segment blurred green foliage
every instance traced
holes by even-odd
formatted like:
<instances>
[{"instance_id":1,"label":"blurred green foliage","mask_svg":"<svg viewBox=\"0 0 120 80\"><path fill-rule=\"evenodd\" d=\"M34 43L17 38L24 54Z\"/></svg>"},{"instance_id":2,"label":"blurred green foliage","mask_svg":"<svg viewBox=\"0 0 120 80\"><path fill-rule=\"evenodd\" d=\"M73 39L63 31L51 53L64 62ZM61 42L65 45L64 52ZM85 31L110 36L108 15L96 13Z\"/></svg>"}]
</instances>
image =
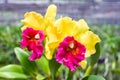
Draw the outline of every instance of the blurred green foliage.
<instances>
[{"instance_id":1,"label":"blurred green foliage","mask_svg":"<svg viewBox=\"0 0 120 80\"><path fill-rule=\"evenodd\" d=\"M107 79L105 80L120 80L120 64L119 66L120 60L120 26L110 25L104 25L100 26L96 26L92 28L95 33L97 33L100 37L102 41L101 42L101 56L99 60L97 65L95 66L94 70L94 74L98 74L103 76Z\"/></svg>"},{"instance_id":2,"label":"blurred green foliage","mask_svg":"<svg viewBox=\"0 0 120 80\"><path fill-rule=\"evenodd\" d=\"M19 46L19 43L18 43L21 37L20 38L21 33L18 26L10 27L4 26L0 26L0 64L6 65L5 64L15 63L16 61L15 55L14 52L14 48L17 46Z\"/></svg>"}]
</instances>

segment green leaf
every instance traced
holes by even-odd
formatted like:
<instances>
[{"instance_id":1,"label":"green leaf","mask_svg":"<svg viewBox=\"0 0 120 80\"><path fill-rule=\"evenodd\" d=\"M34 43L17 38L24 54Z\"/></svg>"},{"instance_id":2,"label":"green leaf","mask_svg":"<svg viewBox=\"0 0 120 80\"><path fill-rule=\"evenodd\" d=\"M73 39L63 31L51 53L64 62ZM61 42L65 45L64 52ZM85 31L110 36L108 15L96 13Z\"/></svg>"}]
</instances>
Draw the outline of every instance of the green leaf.
<instances>
[{"instance_id":1,"label":"green leaf","mask_svg":"<svg viewBox=\"0 0 120 80\"><path fill-rule=\"evenodd\" d=\"M56 80L56 73L58 70L61 64L60 64L57 62L56 61L54 58L53 59L49 61L49 66L52 76L53 79L51 80Z\"/></svg>"},{"instance_id":2,"label":"green leaf","mask_svg":"<svg viewBox=\"0 0 120 80\"><path fill-rule=\"evenodd\" d=\"M46 78L40 74L37 74L36 79L38 80L42 80Z\"/></svg>"},{"instance_id":3,"label":"green leaf","mask_svg":"<svg viewBox=\"0 0 120 80\"><path fill-rule=\"evenodd\" d=\"M20 62L22 65L24 69L27 73L36 73L38 70L38 68L35 62L34 61L30 61L28 60L29 54L20 48L15 48L14 51L15 49L15 53L17 57L17 58Z\"/></svg>"},{"instance_id":4,"label":"green leaf","mask_svg":"<svg viewBox=\"0 0 120 80\"><path fill-rule=\"evenodd\" d=\"M13 72L0 72L0 77L3 78L8 78L8 79L12 78L13 80L13 78L26 79L29 77L25 75L25 74Z\"/></svg>"},{"instance_id":5,"label":"green leaf","mask_svg":"<svg viewBox=\"0 0 120 80\"><path fill-rule=\"evenodd\" d=\"M22 67L19 65L11 64L0 68L0 72L14 72L23 73Z\"/></svg>"},{"instance_id":6,"label":"green leaf","mask_svg":"<svg viewBox=\"0 0 120 80\"><path fill-rule=\"evenodd\" d=\"M102 76L96 75L91 75L89 76L88 76L82 79L83 80L105 80Z\"/></svg>"},{"instance_id":7,"label":"green leaf","mask_svg":"<svg viewBox=\"0 0 120 80\"><path fill-rule=\"evenodd\" d=\"M22 67L19 65L11 64L0 68L0 78L6 78L11 79L9 78L14 79L18 78L21 79L27 79L29 77L24 74L23 73Z\"/></svg>"},{"instance_id":8,"label":"green leaf","mask_svg":"<svg viewBox=\"0 0 120 80\"><path fill-rule=\"evenodd\" d=\"M50 75L49 63L47 59L43 56L38 60L35 61L39 64L41 70L46 74Z\"/></svg>"},{"instance_id":9,"label":"green leaf","mask_svg":"<svg viewBox=\"0 0 120 80\"><path fill-rule=\"evenodd\" d=\"M90 62L91 67L92 66L96 63L97 63L100 56L100 44L98 42L95 47L96 49L96 53L90 56L89 60Z\"/></svg>"}]
</instances>

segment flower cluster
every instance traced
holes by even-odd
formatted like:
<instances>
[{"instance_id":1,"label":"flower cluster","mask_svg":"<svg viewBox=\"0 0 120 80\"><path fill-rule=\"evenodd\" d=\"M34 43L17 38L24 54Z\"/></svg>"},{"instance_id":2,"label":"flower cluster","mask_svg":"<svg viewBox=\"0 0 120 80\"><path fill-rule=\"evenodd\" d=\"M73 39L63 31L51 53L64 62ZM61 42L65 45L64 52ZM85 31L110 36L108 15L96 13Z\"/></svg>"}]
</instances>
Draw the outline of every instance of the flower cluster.
<instances>
[{"instance_id":1,"label":"flower cluster","mask_svg":"<svg viewBox=\"0 0 120 80\"><path fill-rule=\"evenodd\" d=\"M86 58L90 56L96 52L95 47L96 44L100 42L100 40L98 36L91 31L90 31L88 26L85 20L81 19L77 21L76 20L72 20L72 18L68 17L64 17L58 18L56 21L56 13L57 9L55 5L50 5L47 10L45 16L43 16L40 14L34 11L25 13L24 18L22 21L24 24L24 25L22 28L22 40L20 41L21 47L22 48L26 47L28 50L32 52L31 57L30 55L29 60L33 61L40 58L43 54L43 51L47 59L51 60L49 59L55 58L57 62L66 66L72 71L76 70L78 66L79 67L85 68L87 63Z\"/></svg>"}]
</instances>

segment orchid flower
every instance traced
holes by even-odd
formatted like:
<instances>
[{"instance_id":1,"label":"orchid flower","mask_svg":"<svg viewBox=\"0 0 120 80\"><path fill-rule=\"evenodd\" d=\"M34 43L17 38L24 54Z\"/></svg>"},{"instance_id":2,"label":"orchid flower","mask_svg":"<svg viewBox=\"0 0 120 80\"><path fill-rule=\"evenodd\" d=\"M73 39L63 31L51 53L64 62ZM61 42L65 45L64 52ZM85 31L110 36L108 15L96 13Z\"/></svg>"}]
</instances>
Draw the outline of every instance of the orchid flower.
<instances>
[{"instance_id":1,"label":"orchid flower","mask_svg":"<svg viewBox=\"0 0 120 80\"><path fill-rule=\"evenodd\" d=\"M86 22L84 21L86 20L81 19L78 21L73 20L69 17L59 18L55 23L54 26L50 27L46 30L47 32L47 37L48 39L46 41L46 53L45 51L46 56L48 59L52 59L53 55L55 50L58 50L55 53L55 57L57 62L63 64L68 67L72 71L76 70L76 67L82 66L80 67L85 68L86 64L87 63L85 59L86 59L86 57L90 56L96 52L95 47L95 46L99 41L100 43L100 38L95 34L91 31L90 31L88 26Z\"/></svg>"},{"instance_id":2,"label":"orchid flower","mask_svg":"<svg viewBox=\"0 0 120 80\"><path fill-rule=\"evenodd\" d=\"M41 14L40 14L36 12L32 11L30 12L26 12L24 16L24 19L21 21L25 24L24 25L21 29L22 29L22 40L20 41L21 47L22 48L27 47L28 50L32 52L31 57L30 55L29 60L33 60L32 61L40 58L42 55L44 49L44 45L43 47L42 43L44 40L46 33L46 29L47 27L52 25L54 22L56 15L56 6L54 5L50 5L47 10L44 18Z\"/></svg>"}]
</instances>

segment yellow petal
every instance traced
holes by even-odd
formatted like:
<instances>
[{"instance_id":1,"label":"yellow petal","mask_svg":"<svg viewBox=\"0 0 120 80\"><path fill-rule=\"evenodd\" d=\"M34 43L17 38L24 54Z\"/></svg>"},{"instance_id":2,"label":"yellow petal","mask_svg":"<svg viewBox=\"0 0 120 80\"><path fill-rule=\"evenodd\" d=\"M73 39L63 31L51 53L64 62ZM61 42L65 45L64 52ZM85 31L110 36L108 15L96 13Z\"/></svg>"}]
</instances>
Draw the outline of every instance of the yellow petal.
<instances>
[{"instance_id":1,"label":"yellow petal","mask_svg":"<svg viewBox=\"0 0 120 80\"><path fill-rule=\"evenodd\" d=\"M97 35L90 31L85 32L83 35L80 36L80 41L86 48L86 52L85 56L87 57L95 53L96 51L95 47L96 43L100 42L101 41L99 37Z\"/></svg>"},{"instance_id":2,"label":"yellow petal","mask_svg":"<svg viewBox=\"0 0 120 80\"><path fill-rule=\"evenodd\" d=\"M44 30L44 23L43 16L40 14L36 12L32 11L33 12L29 12L25 13L24 18L22 21L24 24L24 28L23 26L22 30L26 28L27 27L28 27L38 30Z\"/></svg>"},{"instance_id":3,"label":"yellow petal","mask_svg":"<svg viewBox=\"0 0 120 80\"><path fill-rule=\"evenodd\" d=\"M46 29L46 33L49 41L52 42L59 40L58 39L59 36L60 38L60 34L58 34L57 28L53 26L50 26Z\"/></svg>"},{"instance_id":4,"label":"yellow petal","mask_svg":"<svg viewBox=\"0 0 120 80\"><path fill-rule=\"evenodd\" d=\"M47 38L46 36L46 41L45 50L46 48L45 52L46 50L45 54L48 59L51 59L54 53L55 48L57 47L59 42L60 38L61 35L58 33L57 28L53 26L49 26L46 30Z\"/></svg>"},{"instance_id":5,"label":"yellow petal","mask_svg":"<svg viewBox=\"0 0 120 80\"><path fill-rule=\"evenodd\" d=\"M57 8L55 5L50 5L47 10L45 15L45 19L46 25L48 25L53 24L53 23L55 20Z\"/></svg>"},{"instance_id":6,"label":"yellow petal","mask_svg":"<svg viewBox=\"0 0 120 80\"><path fill-rule=\"evenodd\" d=\"M85 20L84 19L80 19L77 23L76 21L76 25L75 30L76 34L74 35L78 35L79 33L79 35L89 30L89 28Z\"/></svg>"},{"instance_id":7,"label":"yellow petal","mask_svg":"<svg viewBox=\"0 0 120 80\"><path fill-rule=\"evenodd\" d=\"M87 61L85 60L83 60L80 62L79 63L82 69L85 69L87 65Z\"/></svg>"},{"instance_id":8,"label":"yellow petal","mask_svg":"<svg viewBox=\"0 0 120 80\"><path fill-rule=\"evenodd\" d=\"M62 32L60 33L65 36L62 37L70 36L73 36L75 31L73 31L74 27L76 23L73 21L72 20L70 17L63 17L65 18L61 18L56 21L55 25L56 25L59 32Z\"/></svg>"},{"instance_id":9,"label":"yellow petal","mask_svg":"<svg viewBox=\"0 0 120 80\"><path fill-rule=\"evenodd\" d=\"M45 55L47 59L52 59L53 55L55 50L58 45L58 44L57 40L55 43L55 41L53 42L49 42L47 38L46 38L45 51Z\"/></svg>"}]
</instances>

